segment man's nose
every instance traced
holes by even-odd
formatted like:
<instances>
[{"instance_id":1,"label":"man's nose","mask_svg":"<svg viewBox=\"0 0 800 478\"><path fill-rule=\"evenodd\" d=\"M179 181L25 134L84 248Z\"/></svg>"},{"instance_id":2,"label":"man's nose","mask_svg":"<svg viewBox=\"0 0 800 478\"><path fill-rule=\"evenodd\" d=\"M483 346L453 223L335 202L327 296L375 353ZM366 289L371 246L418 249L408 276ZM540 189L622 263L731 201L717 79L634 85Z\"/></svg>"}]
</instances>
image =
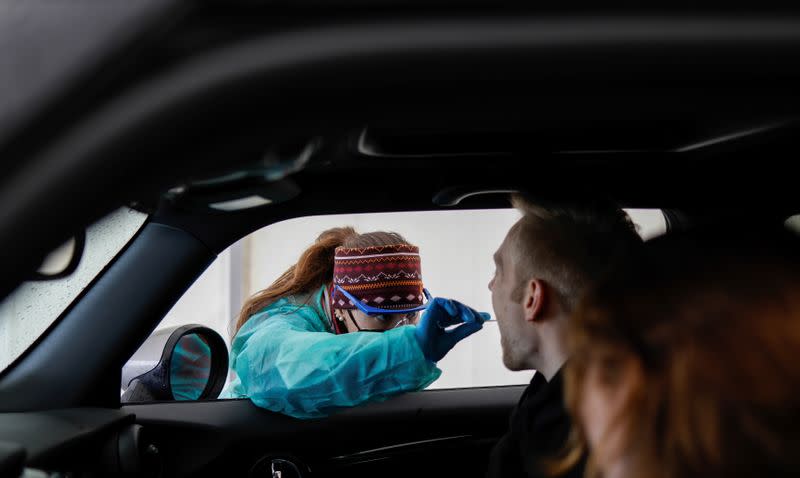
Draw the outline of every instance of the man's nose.
<instances>
[{"instance_id":1,"label":"man's nose","mask_svg":"<svg viewBox=\"0 0 800 478\"><path fill-rule=\"evenodd\" d=\"M488 289L491 291L492 291L494 280L494 278L493 278L489 281L488 285Z\"/></svg>"}]
</instances>

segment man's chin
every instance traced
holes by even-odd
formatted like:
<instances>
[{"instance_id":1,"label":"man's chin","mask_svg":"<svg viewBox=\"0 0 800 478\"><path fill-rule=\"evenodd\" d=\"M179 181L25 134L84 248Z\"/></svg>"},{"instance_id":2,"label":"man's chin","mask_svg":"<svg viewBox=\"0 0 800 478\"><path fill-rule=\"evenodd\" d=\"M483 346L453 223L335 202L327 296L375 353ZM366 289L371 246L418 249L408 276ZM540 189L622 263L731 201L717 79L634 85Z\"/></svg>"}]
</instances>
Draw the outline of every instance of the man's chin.
<instances>
[{"instance_id":1,"label":"man's chin","mask_svg":"<svg viewBox=\"0 0 800 478\"><path fill-rule=\"evenodd\" d=\"M513 371L519 371L521 370L520 366L521 365L512 359L513 358L507 357L504 353L503 357L503 361L504 365L508 370Z\"/></svg>"}]
</instances>

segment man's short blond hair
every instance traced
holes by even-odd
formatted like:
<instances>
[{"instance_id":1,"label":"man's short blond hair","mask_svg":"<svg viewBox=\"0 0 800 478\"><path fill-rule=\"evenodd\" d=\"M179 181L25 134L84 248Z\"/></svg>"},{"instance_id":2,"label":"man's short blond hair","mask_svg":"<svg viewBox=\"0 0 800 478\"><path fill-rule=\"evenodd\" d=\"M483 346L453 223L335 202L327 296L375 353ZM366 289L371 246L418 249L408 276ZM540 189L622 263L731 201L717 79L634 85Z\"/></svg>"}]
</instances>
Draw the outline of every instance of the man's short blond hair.
<instances>
[{"instance_id":1,"label":"man's short blond hair","mask_svg":"<svg viewBox=\"0 0 800 478\"><path fill-rule=\"evenodd\" d=\"M511 196L512 205L524 215L510 230L511 253L515 274L519 284L514 293L514 300L521 300L523 286L533 278L542 280L555 290L562 305L568 313L573 309L587 288L602 278L611 266L621 260L631 249L639 246L642 242L631 219L622 209L611 203L600 201L589 201L553 204L533 200L519 193Z\"/></svg>"}]
</instances>

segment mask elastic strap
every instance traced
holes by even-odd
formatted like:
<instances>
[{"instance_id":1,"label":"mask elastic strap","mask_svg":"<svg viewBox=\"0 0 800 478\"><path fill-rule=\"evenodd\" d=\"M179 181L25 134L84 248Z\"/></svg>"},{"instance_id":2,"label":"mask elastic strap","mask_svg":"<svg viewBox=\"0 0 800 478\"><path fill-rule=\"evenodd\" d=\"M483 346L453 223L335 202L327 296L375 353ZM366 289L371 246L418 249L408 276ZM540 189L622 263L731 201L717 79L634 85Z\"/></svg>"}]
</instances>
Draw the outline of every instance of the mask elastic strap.
<instances>
[{"instance_id":1,"label":"mask elastic strap","mask_svg":"<svg viewBox=\"0 0 800 478\"><path fill-rule=\"evenodd\" d=\"M341 334L347 333L347 329L344 325L343 320L336 316L335 311L333 307L332 300L334 289L334 285L332 284L325 289L325 297L323 300L327 303L325 309L328 315L331 322L334 333L338 335Z\"/></svg>"}]
</instances>

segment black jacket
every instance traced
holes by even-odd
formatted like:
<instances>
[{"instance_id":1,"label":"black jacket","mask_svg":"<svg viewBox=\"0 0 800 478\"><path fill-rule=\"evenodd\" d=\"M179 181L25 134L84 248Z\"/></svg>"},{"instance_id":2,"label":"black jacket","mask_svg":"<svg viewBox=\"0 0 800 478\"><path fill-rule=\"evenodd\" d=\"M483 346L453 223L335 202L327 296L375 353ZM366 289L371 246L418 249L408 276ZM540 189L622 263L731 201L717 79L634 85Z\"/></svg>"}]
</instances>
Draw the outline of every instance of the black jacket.
<instances>
[{"instance_id":1,"label":"black jacket","mask_svg":"<svg viewBox=\"0 0 800 478\"><path fill-rule=\"evenodd\" d=\"M488 472L488 478L547 477L541 463L544 458L553 459L562 454L571 429L571 420L565 408L563 393L563 379L560 370L549 383L545 379L540 373L536 373L520 399L510 418L509 430L497 443L491 453ZM569 478L579 478L584 475L585 457L579 465L563 476Z\"/></svg>"}]
</instances>

